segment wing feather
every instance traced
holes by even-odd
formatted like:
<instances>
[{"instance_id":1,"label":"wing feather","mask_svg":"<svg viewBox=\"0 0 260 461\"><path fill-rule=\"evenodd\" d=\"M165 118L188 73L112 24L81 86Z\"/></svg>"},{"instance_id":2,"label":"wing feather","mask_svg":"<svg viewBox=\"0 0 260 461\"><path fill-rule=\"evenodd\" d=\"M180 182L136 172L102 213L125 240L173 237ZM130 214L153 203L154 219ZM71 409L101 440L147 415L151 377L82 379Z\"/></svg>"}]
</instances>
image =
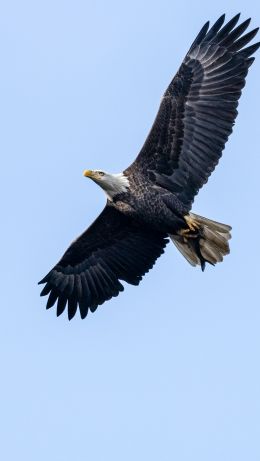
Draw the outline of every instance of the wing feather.
<instances>
[{"instance_id":1,"label":"wing feather","mask_svg":"<svg viewBox=\"0 0 260 461\"><path fill-rule=\"evenodd\" d=\"M208 178L216 166L221 156L227 140L232 131L237 113L237 107L249 68L254 60L252 56L259 47L260 42L246 47L258 32L258 28L244 34L250 23L250 18L238 25L239 14L224 25L225 15L221 16L209 30L209 23L205 24L196 38L184 59L183 63L164 94L156 119L141 151L133 164L125 172L129 174L148 175L151 180L175 193L183 202L190 209L195 196Z\"/></svg>"},{"instance_id":2,"label":"wing feather","mask_svg":"<svg viewBox=\"0 0 260 461\"><path fill-rule=\"evenodd\" d=\"M98 306L107 300L123 291L122 280L134 285L138 285L143 275L151 269L157 259L163 252L168 240L164 235L136 223L112 207L107 205L95 222L75 241L71 245L58 263L39 283L45 283L41 296L49 295L46 308L52 308L57 301L57 316L61 315L67 306L69 320L74 317L78 307L82 318L87 317L88 311L94 312Z\"/></svg>"}]
</instances>

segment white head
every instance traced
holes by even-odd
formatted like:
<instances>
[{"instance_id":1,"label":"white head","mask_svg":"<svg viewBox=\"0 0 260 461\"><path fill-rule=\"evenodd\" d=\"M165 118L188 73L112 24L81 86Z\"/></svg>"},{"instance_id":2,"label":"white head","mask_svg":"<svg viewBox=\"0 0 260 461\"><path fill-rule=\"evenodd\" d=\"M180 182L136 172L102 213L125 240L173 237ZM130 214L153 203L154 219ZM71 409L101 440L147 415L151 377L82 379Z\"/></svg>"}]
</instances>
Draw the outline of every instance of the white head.
<instances>
[{"instance_id":1,"label":"white head","mask_svg":"<svg viewBox=\"0 0 260 461\"><path fill-rule=\"evenodd\" d=\"M83 175L91 179L99 185L104 190L107 195L109 200L112 200L114 196L120 193L127 192L129 185L129 181L127 177L123 173L113 174L107 173L103 171L97 170L84 170Z\"/></svg>"}]
</instances>

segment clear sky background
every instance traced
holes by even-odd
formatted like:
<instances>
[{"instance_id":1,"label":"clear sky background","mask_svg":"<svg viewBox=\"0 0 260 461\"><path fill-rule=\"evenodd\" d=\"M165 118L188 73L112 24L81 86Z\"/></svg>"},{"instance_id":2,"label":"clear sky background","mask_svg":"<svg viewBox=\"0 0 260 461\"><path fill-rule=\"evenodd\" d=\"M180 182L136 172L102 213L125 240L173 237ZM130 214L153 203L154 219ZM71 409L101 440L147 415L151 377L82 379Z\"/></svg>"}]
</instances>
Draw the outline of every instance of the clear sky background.
<instances>
[{"instance_id":1,"label":"clear sky background","mask_svg":"<svg viewBox=\"0 0 260 461\"><path fill-rule=\"evenodd\" d=\"M0 25L1 87L0 119L1 179L1 313L0 336L1 372L0 389L1 399L0 458L6 461L104 461L173 461L260 461L260 359L259 246L259 155L260 53L251 69L239 108L239 116L219 167L197 198L193 211L203 215L232 225L231 255L215 268L208 267L204 274L189 266L173 245L168 245L166 253L138 287L127 286L123 294L108 302L82 322L78 316L69 323L65 314L57 320L54 309L45 311L45 299L40 298L37 282L58 260L70 242L90 224L104 206L105 196L96 185L82 176L83 168L100 168L117 173L131 163L140 149L155 116L161 96L197 33L206 20L214 21L225 11L229 17L241 11L243 20L252 15L252 28L260 24L260 7L257 1L214 2L160 1L10 1L1 3Z\"/></svg>"}]
</instances>

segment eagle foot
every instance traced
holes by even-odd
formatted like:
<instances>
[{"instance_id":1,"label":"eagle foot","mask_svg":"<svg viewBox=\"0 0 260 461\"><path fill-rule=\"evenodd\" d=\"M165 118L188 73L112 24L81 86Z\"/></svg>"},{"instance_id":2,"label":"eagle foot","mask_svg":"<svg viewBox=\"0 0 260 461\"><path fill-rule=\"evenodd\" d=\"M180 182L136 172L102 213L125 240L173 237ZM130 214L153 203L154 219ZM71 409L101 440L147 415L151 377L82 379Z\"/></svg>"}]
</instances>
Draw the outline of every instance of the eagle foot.
<instances>
[{"instance_id":1,"label":"eagle foot","mask_svg":"<svg viewBox=\"0 0 260 461\"><path fill-rule=\"evenodd\" d=\"M195 231L199 229L200 226L199 225L194 218L193 219L190 215L186 215L185 217L184 215L184 218L189 229L186 229L187 232L191 231Z\"/></svg>"},{"instance_id":2,"label":"eagle foot","mask_svg":"<svg viewBox=\"0 0 260 461\"><path fill-rule=\"evenodd\" d=\"M179 234L183 237L184 241L187 241L188 238L196 238L198 234L194 234L200 227L198 223L189 215L185 215L187 216L184 216L185 221L188 227L189 228L181 229L179 232Z\"/></svg>"}]
</instances>

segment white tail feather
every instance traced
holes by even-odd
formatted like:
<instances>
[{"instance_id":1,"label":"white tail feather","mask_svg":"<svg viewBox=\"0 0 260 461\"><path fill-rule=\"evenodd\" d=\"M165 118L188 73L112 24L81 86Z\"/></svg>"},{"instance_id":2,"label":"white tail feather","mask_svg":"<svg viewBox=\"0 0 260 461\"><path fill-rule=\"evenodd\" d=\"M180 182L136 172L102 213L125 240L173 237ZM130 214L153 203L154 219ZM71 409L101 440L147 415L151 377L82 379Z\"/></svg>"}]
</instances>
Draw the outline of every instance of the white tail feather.
<instances>
[{"instance_id":1,"label":"white tail feather","mask_svg":"<svg viewBox=\"0 0 260 461\"><path fill-rule=\"evenodd\" d=\"M198 235L196 236L192 235L191 239L188 234L169 235L176 247L192 266L201 265L202 269L205 267L205 261L214 265L215 263L223 261L223 257L230 252L228 240L231 238L231 226L208 219L190 212L189 216L198 230ZM195 239L198 241L198 246L194 245Z\"/></svg>"},{"instance_id":2,"label":"white tail feather","mask_svg":"<svg viewBox=\"0 0 260 461\"><path fill-rule=\"evenodd\" d=\"M176 247L185 258L191 265L195 267L196 265L200 264L200 261L198 257L194 251L194 249L189 246L189 242L185 243L177 240L177 236L173 235L170 235L170 237Z\"/></svg>"}]
</instances>

